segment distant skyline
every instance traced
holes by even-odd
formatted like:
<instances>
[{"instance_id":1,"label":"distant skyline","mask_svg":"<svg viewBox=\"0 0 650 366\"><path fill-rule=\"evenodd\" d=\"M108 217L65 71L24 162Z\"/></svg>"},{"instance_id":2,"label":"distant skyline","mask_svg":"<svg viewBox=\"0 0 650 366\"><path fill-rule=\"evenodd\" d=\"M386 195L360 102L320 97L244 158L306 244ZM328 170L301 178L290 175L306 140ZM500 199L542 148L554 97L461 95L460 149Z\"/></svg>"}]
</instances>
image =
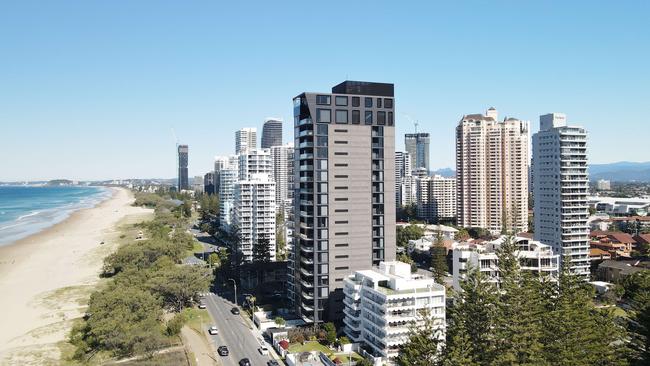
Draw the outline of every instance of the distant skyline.
<instances>
[{"instance_id":1,"label":"distant skyline","mask_svg":"<svg viewBox=\"0 0 650 366\"><path fill-rule=\"evenodd\" d=\"M413 121L419 121L418 131L431 133L430 169L454 167L454 129L463 114L482 113L489 107L498 108L500 119L511 116L531 122L531 135L539 129L539 115L554 112L566 113L569 124L584 126L589 132L589 162L650 161L648 146L650 130L644 117L650 97L650 74L647 67L650 50L649 4L644 1L603 2L579 1L517 2L513 1L407 2L332 1L325 6L304 2L265 2L223 3L203 1L166 2L152 1L89 2L80 0L48 2L23 1L0 3L0 181L59 179L172 178L176 176L176 148L172 127L180 143L189 145L189 176L202 175L213 168L213 156L234 154L236 129L255 126L260 137L265 117L275 116L284 119L284 143L292 141L292 98L303 91L327 91L345 79L395 83L396 149L404 150L404 133L414 132Z\"/></svg>"}]
</instances>

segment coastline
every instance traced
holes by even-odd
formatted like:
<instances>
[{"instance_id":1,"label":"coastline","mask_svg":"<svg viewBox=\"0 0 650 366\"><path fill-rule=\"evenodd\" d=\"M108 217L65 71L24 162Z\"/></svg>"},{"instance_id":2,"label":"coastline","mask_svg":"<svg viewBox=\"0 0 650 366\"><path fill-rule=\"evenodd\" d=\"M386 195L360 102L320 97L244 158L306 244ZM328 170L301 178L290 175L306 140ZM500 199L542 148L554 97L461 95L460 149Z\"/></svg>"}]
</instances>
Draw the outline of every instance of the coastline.
<instances>
[{"instance_id":1,"label":"coastline","mask_svg":"<svg viewBox=\"0 0 650 366\"><path fill-rule=\"evenodd\" d=\"M141 221L151 216L153 210L130 206L135 198L127 189L111 187L112 195L90 208L79 209L62 221L39 232L7 245L0 246L0 325L0 364L41 364L58 360L60 355L57 343L65 339L74 319L82 315L91 292L100 281L99 275L104 258L120 245L119 226Z\"/></svg>"}]
</instances>

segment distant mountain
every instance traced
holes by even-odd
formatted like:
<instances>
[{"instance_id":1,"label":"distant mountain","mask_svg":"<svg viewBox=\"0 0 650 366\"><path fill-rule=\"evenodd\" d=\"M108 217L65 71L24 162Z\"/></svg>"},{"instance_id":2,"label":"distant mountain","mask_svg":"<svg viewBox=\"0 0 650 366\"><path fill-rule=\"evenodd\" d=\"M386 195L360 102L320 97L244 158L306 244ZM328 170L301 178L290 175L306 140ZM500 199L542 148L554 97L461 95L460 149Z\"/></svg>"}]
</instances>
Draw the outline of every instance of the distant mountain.
<instances>
[{"instance_id":1,"label":"distant mountain","mask_svg":"<svg viewBox=\"0 0 650 366\"><path fill-rule=\"evenodd\" d=\"M456 173L454 169L448 168L443 168L441 169L435 170L431 172L432 176L434 174L440 175L444 177L455 177Z\"/></svg>"},{"instance_id":2,"label":"distant mountain","mask_svg":"<svg viewBox=\"0 0 650 366\"><path fill-rule=\"evenodd\" d=\"M629 182L633 181L640 182L650 182L650 162L616 162L618 163L602 164L590 164L589 166L590 180L595 181L601 179L609 180L619 182Z\"/></svg>"}]
</instances>

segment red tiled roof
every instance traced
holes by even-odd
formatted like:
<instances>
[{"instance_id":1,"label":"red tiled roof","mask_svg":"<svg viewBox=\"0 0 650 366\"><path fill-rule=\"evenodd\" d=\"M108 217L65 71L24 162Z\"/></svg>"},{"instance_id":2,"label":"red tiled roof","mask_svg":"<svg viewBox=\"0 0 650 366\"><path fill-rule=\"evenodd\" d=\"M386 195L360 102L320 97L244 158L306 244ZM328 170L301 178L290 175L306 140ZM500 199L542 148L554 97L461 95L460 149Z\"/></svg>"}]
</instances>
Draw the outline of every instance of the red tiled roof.
<instances>
[{"instance_id":1,"label":"red tiled roof","mask_svg":"<svg viewBox=\"0 0 650 366\"><path fill-rule=\"evenodd\" d=\"M650 234L640 234L634 237L635 241L640 244L641 243L650 244Z\"/></svg>"},{"instance_id":2,"label":"red tiled roof","mask_svg":"<svg viewBox=\"0 0 650 366\"><path fill-rule=\"evenodd\" d=\"M650 222L650 216L628 216L626 217L614 217L610 219L613 221L643 221Z\"/></svg>"},{"instance_id":3,"label":"red tiled roof","mask_svg":"<svg viewBox=\"0 0 650 366\"><path fill-rule=\"evenodd\" d=\"M596 257L607 256L611 257L610 253L604 250L597 248L590 248L589 252L589 256L592 257Z\"/></svg>"},{"instance_id":4,"label":"red tiled roof","mask_svg":"<svg viewBox=\"0 0 650 366\"><path fill-rule=\"evenodd\" d=\"M603 231L597 230L593 230L595 231L591 231L590 235L592 238L597 237L605 237L609 238L612 242L625 243L635 243L634 238L629 234L621 232Z\"/></svg>"},{"instance_id":5,"label":"red tiled roof","mask_svg":"<svg viewBox=\"0 0 650 366\"><path fill-rule=\"evenodd\" d=\"M532 239L534 238L534 234L532 233L526 232L522 232L517 234L516 235L516 236L525 238Z\"/></svg>"}]
</instances>

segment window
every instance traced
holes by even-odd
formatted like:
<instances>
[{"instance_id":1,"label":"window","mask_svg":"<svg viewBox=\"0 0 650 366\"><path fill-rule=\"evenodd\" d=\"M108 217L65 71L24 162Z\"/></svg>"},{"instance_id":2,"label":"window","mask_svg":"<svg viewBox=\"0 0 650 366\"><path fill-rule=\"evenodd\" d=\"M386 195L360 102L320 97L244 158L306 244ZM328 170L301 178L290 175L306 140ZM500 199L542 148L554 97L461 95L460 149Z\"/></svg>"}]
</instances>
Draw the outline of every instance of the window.
<instances>
[{"instance_id":1,"label":"window","mask_svg":"<svg viewBox=\"0 0 650 366\"><path fill-rule=\"evenodd\" d=\"M338 213L347 213L348 211L348 209L335 209L335 212Z\"/></svg>"},{"instance_id":2,"label":"window","mask_svg":"<svg viewBox=\"0 0 650 366\"><path fill-rule=\"evenodd\" d=\"M317 124L317 134L322 135L327 135L328 133L328 126L326 125L321 124Z\"/></svg>"},{"instance_id":3,"label":"window","mask_svg":"<svg viewBox=\"0 0 650 366\"><path fill-rule=\"evenodd\" d=\"M385 125L386 121L386 112L382 111L378 111L380 112L377 112L377 123L380 125Z\"/></svg>"},{"instance_id":4,"label":"window","mask_svg":"<svg viewBox=\"0 0 650 366\"><path fill-rule=\"evenodd\" d=\"M348 144L348 141L344 141L336 140L333 142L336 144Z\"/></svg>"},{"instance_id":5,"label":"window","mask_svg":"<svg viewBox=\"0 0 650 366\"><path fill-rule=\"evenodd\" d=\"M346 163L335 163L335 165L333 166L338 167L348 167L348 164Z\"/></svg>"},{"instance_id":6,"label":"window","mask_svg":"<svg viewBox=\"0 0 650 366\"><path fill-rule=\"evenodd\" d=\"M382 106L382 98L377 98L377 108L381 108Z\"/></svg>"},{"instance_id":7,"label":"window","mask_svg":"<svg viewBox=\"0 0 650 366\"><path fill-rule=\"evenodd\" d=\"M393 118L393 112L388 112L388 124L389 126L393 126L394 123Z\"/></svg>"},{"instance_id":8,"label":"window","mask_svg":"<svg viewBox=\"0 0 650 366\"><path fill-rule=\"evenodd\" d=\"M347 243L343 243L339 244L335 244L335 247L347 247L350 245Z\"/></svg>"},{"instance_id":9,"label":"window","mask_svg":"<svg viewBox=\"0 0 650 366\"><path fill-rule=\"evenodd\" d=\"M360 124L360 111L358 110L353 110L352 113L352 124Z\"/></svg>"},{"instance_id":10,"label":"window","mask_svg":"<svg viewBox=\"0 0 650 366\"><path fill-rule=\"evenodd\" d=\"M335 178L348 178L348 175L335 175Z\"/></svg>"},{"instance_id":11,"label":"window","mask_svg":"<svg viewBox=\"0 0 650 366\"><path fill-rule=\"evenodd\" d=\"M344 267L335 267L335 270L347 270L350 268L346 266Z\"/></svg>"},{"instance_id":12,"label":"window","mask_svg":"<svg viewBox=\"0 0 650 366\"><path fill-rule=\"evenodd\" d=\"M344 259L348 258L348 255L339 255L334 257L336 258L334 259Z\"/></svg>"},{"instance_id":13,"label":"window","mask_svg":"<svg viewBox=\"0 0 650 366\"><path fill-rule=\"evenodd\" d=\"M347 156L348 154L348 152L334 152L334 155L339 156Z\"/></svg>"},{"instance_id":14,"label":"window","mask_svg":"<svg viewBox=\"0 0 650 366\"><path fill-rule=\"evenodd\" d=\"M347 106L348 104L348 98L345 96L336 96L335 99L335 105L338 106Z\"/></svg>"},{"instance_id":15,"label":"window","mask_svg":"<svg viewBox=\"0 0 650 366\"><path fill-rule=\"evenodd\" d=\"M372 111L365 111L365 124L367 125L371 125L373 121Z\"/></svg>"},{"instance_id":16,"label":"window","mask_svg":"<svg viewBox=\"0 0 650 366\"><path fill-rule=\"evenodd\" d=\"M346 220L342 221L335 221L335 224L346 224L350 223Z\"/></svg>"},{"instance_id":17,"label":"window","mask_svg":"<svg viewBox=\"0 0 650 366\"><path fill-rule=\"evenodd\" d=\"M346 133L349 131L346 129L335 129L334 132L341 133Z\"/></svg>"},{"instance_id":18,"label":"window","mask_svg":"<svg viewBox=\"0 0 650 366\"><path fill-rule=\"evenodd\" d=\"M365 107L368 108L372 108L373 103L372 102L372 98L370 97L366 97L365 100Z\"/></svg>"},{"instance_id":19,"label":"window","mask_svg":"<svg viewBox=\"0 0 650 366\"><path fill-rule=\"evenodd\" d=\"M331 121L331 111L328 109L317 109L317 122L328 123L332 122Z\"/></svg>"},{"instance_id":20,"label":"window","mask_svg":"<svg viewBox=\"0 0 650 366\"><path fill-rule=\"evenodd\" d=\"M352 106L355 107L359 107L360 105L360 97L352 97Z\"/></svg>"},{"instance_id":21,"label":"window","mask_svg":"<svg viewBox=\"0 0 650 366\"><path fill-rule=\"evenodd\" d=\"M317 148L316 151L317 158L327 158L328 156L328 152L327 148Z\"/></svg>"},{"instance_id":22,"label":"window","mask_svg":"<svg viewBox=\"0 0 650 366\"><path fill-rule=\"evenodd\" d=\"M327 95L317 95L316 98L316 104L319 105L330 105L331 101L330 100L331 97Z\"/></svg>"},{"instance_id":23,"label":"window","mask_svg":"<svg viewBox=\"0 0 650 366\"><path fill-rule=\"evenodd\" d=\"M348 111L346 110L336 110L336 123L342 123L347 124L348 122Z\"/></svg>"},{"instance_id":24,"label":"window","mask_svg":"<svg viewBox=\"0 0 650 366\"><path fill-rule=\"evenodd\" d=\"M318 169L323 170L327 170L327 160L321 159L323 160L318 160Z\"/></svg>"},{"instance_id":25,"label":"window","mask_svg":"<svg viewBox=\"0 0 650 366\"><path fill-rule=\"evenodd\" d=\"M392 109L393 107L393 99L387 98L385 98L384 101L384 107L388 109Z\"/></svg>"},{"instance_id":26,"label":"window","mask_svg":"<svg viewBox=\"0 0 650 366\"><path fill-rule=\"evenodd\" d=\"M316 141L316 145L319 146L327 146L328 144L328 137L326 136L317 136Z\"/></svg>"},{"instance_id":27,"label":"window","mask_svg":"<svg viewBox=\"0 0 650 366\"><path fill-rule=\"evenodd\" d=\"M349 188L346 186L335 186L335 188L334 186L335 190L346 190Z\"/></svg>"},{"instance_id":28,"label":"window","mask_svg":"<svg viewBox=\"0 0 650 366\"><path fill-rule=\"evenodd\" d=\"M348 201L348 198L335 198L335 201Z\"/></svg>"}]
</instances>

